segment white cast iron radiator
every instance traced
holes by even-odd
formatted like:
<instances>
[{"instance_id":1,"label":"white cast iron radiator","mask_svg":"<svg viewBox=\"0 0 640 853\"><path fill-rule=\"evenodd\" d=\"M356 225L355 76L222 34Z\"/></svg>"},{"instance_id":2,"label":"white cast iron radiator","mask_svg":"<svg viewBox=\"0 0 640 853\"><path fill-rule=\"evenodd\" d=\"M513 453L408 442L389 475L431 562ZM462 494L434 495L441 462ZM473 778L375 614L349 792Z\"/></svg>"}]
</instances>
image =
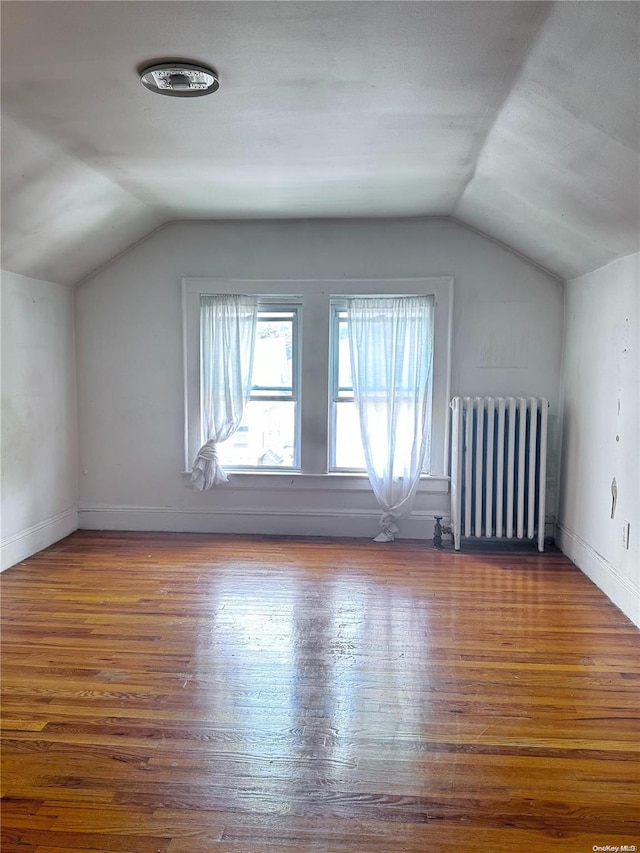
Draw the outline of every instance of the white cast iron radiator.
<instances>
[{"instance_id":1,"label":"white cast iron radiator","mask_svg":"<svg viewBox=\"0 0 640 853\"><path fill-rule=\"evenodd\" d=\"M461 537L537 539L539 551L544 551L546 466L548 403L545 398L519 397L456 397L452 399L451 526L455 550L460 550Z\"/></svg>"}]
</instances>

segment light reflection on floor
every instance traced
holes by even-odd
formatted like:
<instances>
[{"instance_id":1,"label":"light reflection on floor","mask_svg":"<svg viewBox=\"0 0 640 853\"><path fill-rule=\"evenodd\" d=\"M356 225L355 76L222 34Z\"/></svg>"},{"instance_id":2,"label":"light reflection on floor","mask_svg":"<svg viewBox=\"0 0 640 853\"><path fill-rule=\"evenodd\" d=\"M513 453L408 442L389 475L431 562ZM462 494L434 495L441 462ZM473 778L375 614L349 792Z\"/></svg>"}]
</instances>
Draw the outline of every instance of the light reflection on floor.
<instances>
[{"instance_id":1,"label":"light reflection on floor","mask_svg":"<svg viewBox=\"0 0 640 853\"><path fill-rule=\"evenodd\" d=\"M302 574L285 578L260 576L250 581L244 569L239 577L231 570L217 572L210 586L210 614L193 667L198 691L197 703L205 719L219 727L233 723L235 737L241 740L229 747L243 753L247 779L246 795L250 796L261 778L273 781L281 777L280 799L272 805L276 813L287 812L287 795L318 785L319 773L326 789L348 787L361 756L374 757L367 741L383 742L392 750L394 739L417 740L428 721L427 703L411 701L415 690L424 691L428 651L428 616L426 607L401 586L380 590L370 579L342 574L324 582L318 591L317 578L312 585ZM412 768L406 764L404 771L412 776ZM215 761L209 771L216 773Z\"/></svg>"}]
</instances>

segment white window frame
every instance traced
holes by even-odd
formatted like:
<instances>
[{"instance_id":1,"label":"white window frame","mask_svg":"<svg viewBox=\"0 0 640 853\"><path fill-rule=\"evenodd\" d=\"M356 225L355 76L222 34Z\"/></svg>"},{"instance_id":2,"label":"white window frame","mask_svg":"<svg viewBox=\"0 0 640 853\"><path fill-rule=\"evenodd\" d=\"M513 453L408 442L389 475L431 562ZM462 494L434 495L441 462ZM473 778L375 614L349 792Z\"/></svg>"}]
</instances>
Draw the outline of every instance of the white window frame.
<instances>
[{"instance_id":1,"label":"white window frame","mask_svg":"<svg viewBox=\"0 0 640 853\"><path fill-rule=\"evenodd\" d=\"M434 346L431 472L421 480L448 480L449 407L451 380L452 319L454 284L452 275L420 278L348 279L242 279L185 277L182 281L184 391L184 474L190 473L192 462L200 446L199 375L199 320L200 294L215 293L253 294L300 306L298 350L300 370L299 416L300 432L297 438L299 469L230 469L238 472L234 480L237 486L248 485L257 477L276 477L271 482L287 484L286 477L299 479L311 488L320 488L322 483L333 483L333 488L370 488L365 472L331 472L329 466L329 438L330 408L329 403L331 299L353 296L412 295L432 294L434 298Z\"/></svg>"},{"instance_id":2,"label":"white window frame","mask_svg":"<svg viewBox=\"0 0 640 853\"><path fill-rule=\"evenodd\" d=\"M252 385L249 397L250 400L259 401L282 401L299 402L300 374L299 335L301 307L299 303L294 303L274 297L259 297L257 323L264 322L259 315L263 313L291 313L295 318L292 323L292 386L291 393L286 395L275 393L264 393L270 389L265 388L261 391Z\"/></svg>"},{"instance_id":3,"label":"white window frame","mask_svg":"<svg viewBox=\"0 0 640 853\"><path fill-rule=\"evenodd\" d=\"M292 301L290 297L258 296L258 323L262 322L259 317L261 312L276 312L281 311L294 314L294 319L292 325L292 349L293 353L292 368L292 388L291 393L286 395L275 393L271 394L258 392L254 393L253 384L250 392L249 401L264 402L291 402L296 403L294 427L294 455L293 464L289 466L283 465L267 465L253 466L230 463L222 459L225 471L254 472L283 472L288 473L300 471L300 345L301 307L300 301Z\"/></svg>"},{"instance_id":4,"label":"white window frame","mask_svg":"<svg viewBox=\"0 0 640 853\"><path fill-rule=\"evenodd\" d=\"M330 338L329 369L330 373L329 384L330 391L329 398L329 473L345 473L366 474L366 468L338 466L336 462L336 433L338 405L345 403L351 403L355 405L355 398L353 394L349 396L340 396L339 381L339 326L341 321L340 314L344 314L347 310L347 296L333 296L330 302ZM414 294L395 294L391 297L390 294L375 294L375 298L408 296ZM431 471L431 461L430 468L422 468L422 475L429 475ZM430 391L431 402L433 406L433 379ZM435 331L432 327L432 332L435 340Z\"/></svg>"},{"instance_id":5,"label":"white window frame","mask_svg":"<svg viewBox=\"0 0 640 853\"><path fill-rule=\"evenodd\" d=\"M251 393L249 399L266 402L271 400L279 402L286 401L296 403L294 446L294 466L247 466L224 463L225 470L250 473L259 472L273 472L296 473L300 471L300 373L301 369L300 334L302 309L300 296L294 295L257 294L254 286L244 289L239 281L183 279L182 289L184 394L184 473L191 473L193 461L204 441L200 411L200 308L201 296L209 294L239 294L248 293L258 296L258 311L282 310L294 313L296 318L293 324L293 338L292 393L288 396L263 394L255 396Z\"/></svg>"}]
</instances>

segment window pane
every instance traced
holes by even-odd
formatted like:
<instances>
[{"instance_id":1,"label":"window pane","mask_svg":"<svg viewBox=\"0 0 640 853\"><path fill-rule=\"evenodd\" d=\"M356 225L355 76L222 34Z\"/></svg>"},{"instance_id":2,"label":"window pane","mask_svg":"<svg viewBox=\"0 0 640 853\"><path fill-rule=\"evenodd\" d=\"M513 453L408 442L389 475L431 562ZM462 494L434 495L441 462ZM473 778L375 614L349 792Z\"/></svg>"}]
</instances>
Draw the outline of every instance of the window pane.
<instances>
[{"instance_id":1,"label":"window pane","mask_svg":"<svg viewBox=\"0 0 640 853\"><path fill-rule=\"evenodd\" d=\"M331 404L333 409L331 443L332 469L366 471L366 465L360 436L359 421L353 395L347 311L334 304L333 348L331 356L333 360ZM413 398L414 372L419 366L400 356L397 361L385 349L381 342L380 346L372 346L368 354L372 362L378 366L380 381L379 388L370 389L368 399L371 404L377 396L384 404L390 389L400 398L404 398L410 402ZM422 320L412 320L406 331L406 339L396 341L395 345L402 352L410 343L413 336L421 331ZM372 437L373 442L384 446L388 445L387 428L384 418L385 406L383 406L380 427ZM407 413L401 405L397 414L398 428L402 432ZM409 421L404 428L408 436L413 434L414 424Z\"/></svg>"},{"instance_id":2,"label":"window pane","mask_svg":"<svg viewBox=\"0 0 640 853\"><path fill-rule=\"evenodd\" d=\"M296 401L270 401L250 400L245 408L244 416L239 428L233 436L219 446L220 458L223 466L282 467L295 467L295 427Z\"/></svg>"},{"instance_id":3,"label":"window pane","mask_svg":"<svg viewBox=\"0 0 640 853\"><path fill-rule=\"evenodd\" d=\"M336 423L334 439L335 443L335 458L334 463L336 468L365 469L366 465L361 440L359 424L355 402L340 402L335 404L335 414Z\"/></svg>"},{"instance_id":4,"label":"window pane","mask_svg":"<svg viewBox=\"0 0 640 853\"><path fill-rule=\"evenodd\" d=\"M338 362L338 371L337 375L338 381L337 398L352 397L353 393L348 328L346 318L340 317L338 324L338 350L337 354Z\"/></svg>"},{"instance_id":5,"label":"window pane","mask_svg":"<svg viewBox=\"0 0 640 853\"><path fill-rule=\"evenodd\" d=\"M290 319L279 318L273 311L265 316L262 312L257 323L252 386L252 398L263 396L292 396L293 326L292 312L287 312Z\"/></svg>"}]
</instances>

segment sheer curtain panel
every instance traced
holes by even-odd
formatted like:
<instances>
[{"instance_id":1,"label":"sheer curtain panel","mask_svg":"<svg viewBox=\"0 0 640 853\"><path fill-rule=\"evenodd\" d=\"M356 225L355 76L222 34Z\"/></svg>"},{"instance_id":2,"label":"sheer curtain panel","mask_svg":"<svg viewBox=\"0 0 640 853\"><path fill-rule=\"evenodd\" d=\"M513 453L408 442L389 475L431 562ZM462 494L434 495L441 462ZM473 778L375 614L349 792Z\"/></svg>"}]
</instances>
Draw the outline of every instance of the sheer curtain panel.
<instances>
[{"instance_id":1,"label":"sheer curtain panel","mask_svg":"<svg viewBox=\"0 0 640 853\"><path fill-rule=\"evenodd\" d=\"M199 450L192 467L192 481L196 490L206 490L217 484L228 482L228 478L218 459L218 445L228 439L238 429L251 388L257 315L257 297L235 295L203 295L200 306L200 405L202 438L206 441Z\"/></svg>"},{"instance_id":2,"label":"sheer curtain panel","mask_svg":"<svg viewBox=\"0 0 640 853\"><path fill-rule=\"evenodd\" d=\"M367 471L374 492L383 511L380 521L381 532L374 541L391 542L399 530L396 521L410 514L421 472L429 464L431 417L433 344L433 296L408 296L404 297L360 297L347 299L348 324L353 386Z\"/></svg>"}]
</instances>

